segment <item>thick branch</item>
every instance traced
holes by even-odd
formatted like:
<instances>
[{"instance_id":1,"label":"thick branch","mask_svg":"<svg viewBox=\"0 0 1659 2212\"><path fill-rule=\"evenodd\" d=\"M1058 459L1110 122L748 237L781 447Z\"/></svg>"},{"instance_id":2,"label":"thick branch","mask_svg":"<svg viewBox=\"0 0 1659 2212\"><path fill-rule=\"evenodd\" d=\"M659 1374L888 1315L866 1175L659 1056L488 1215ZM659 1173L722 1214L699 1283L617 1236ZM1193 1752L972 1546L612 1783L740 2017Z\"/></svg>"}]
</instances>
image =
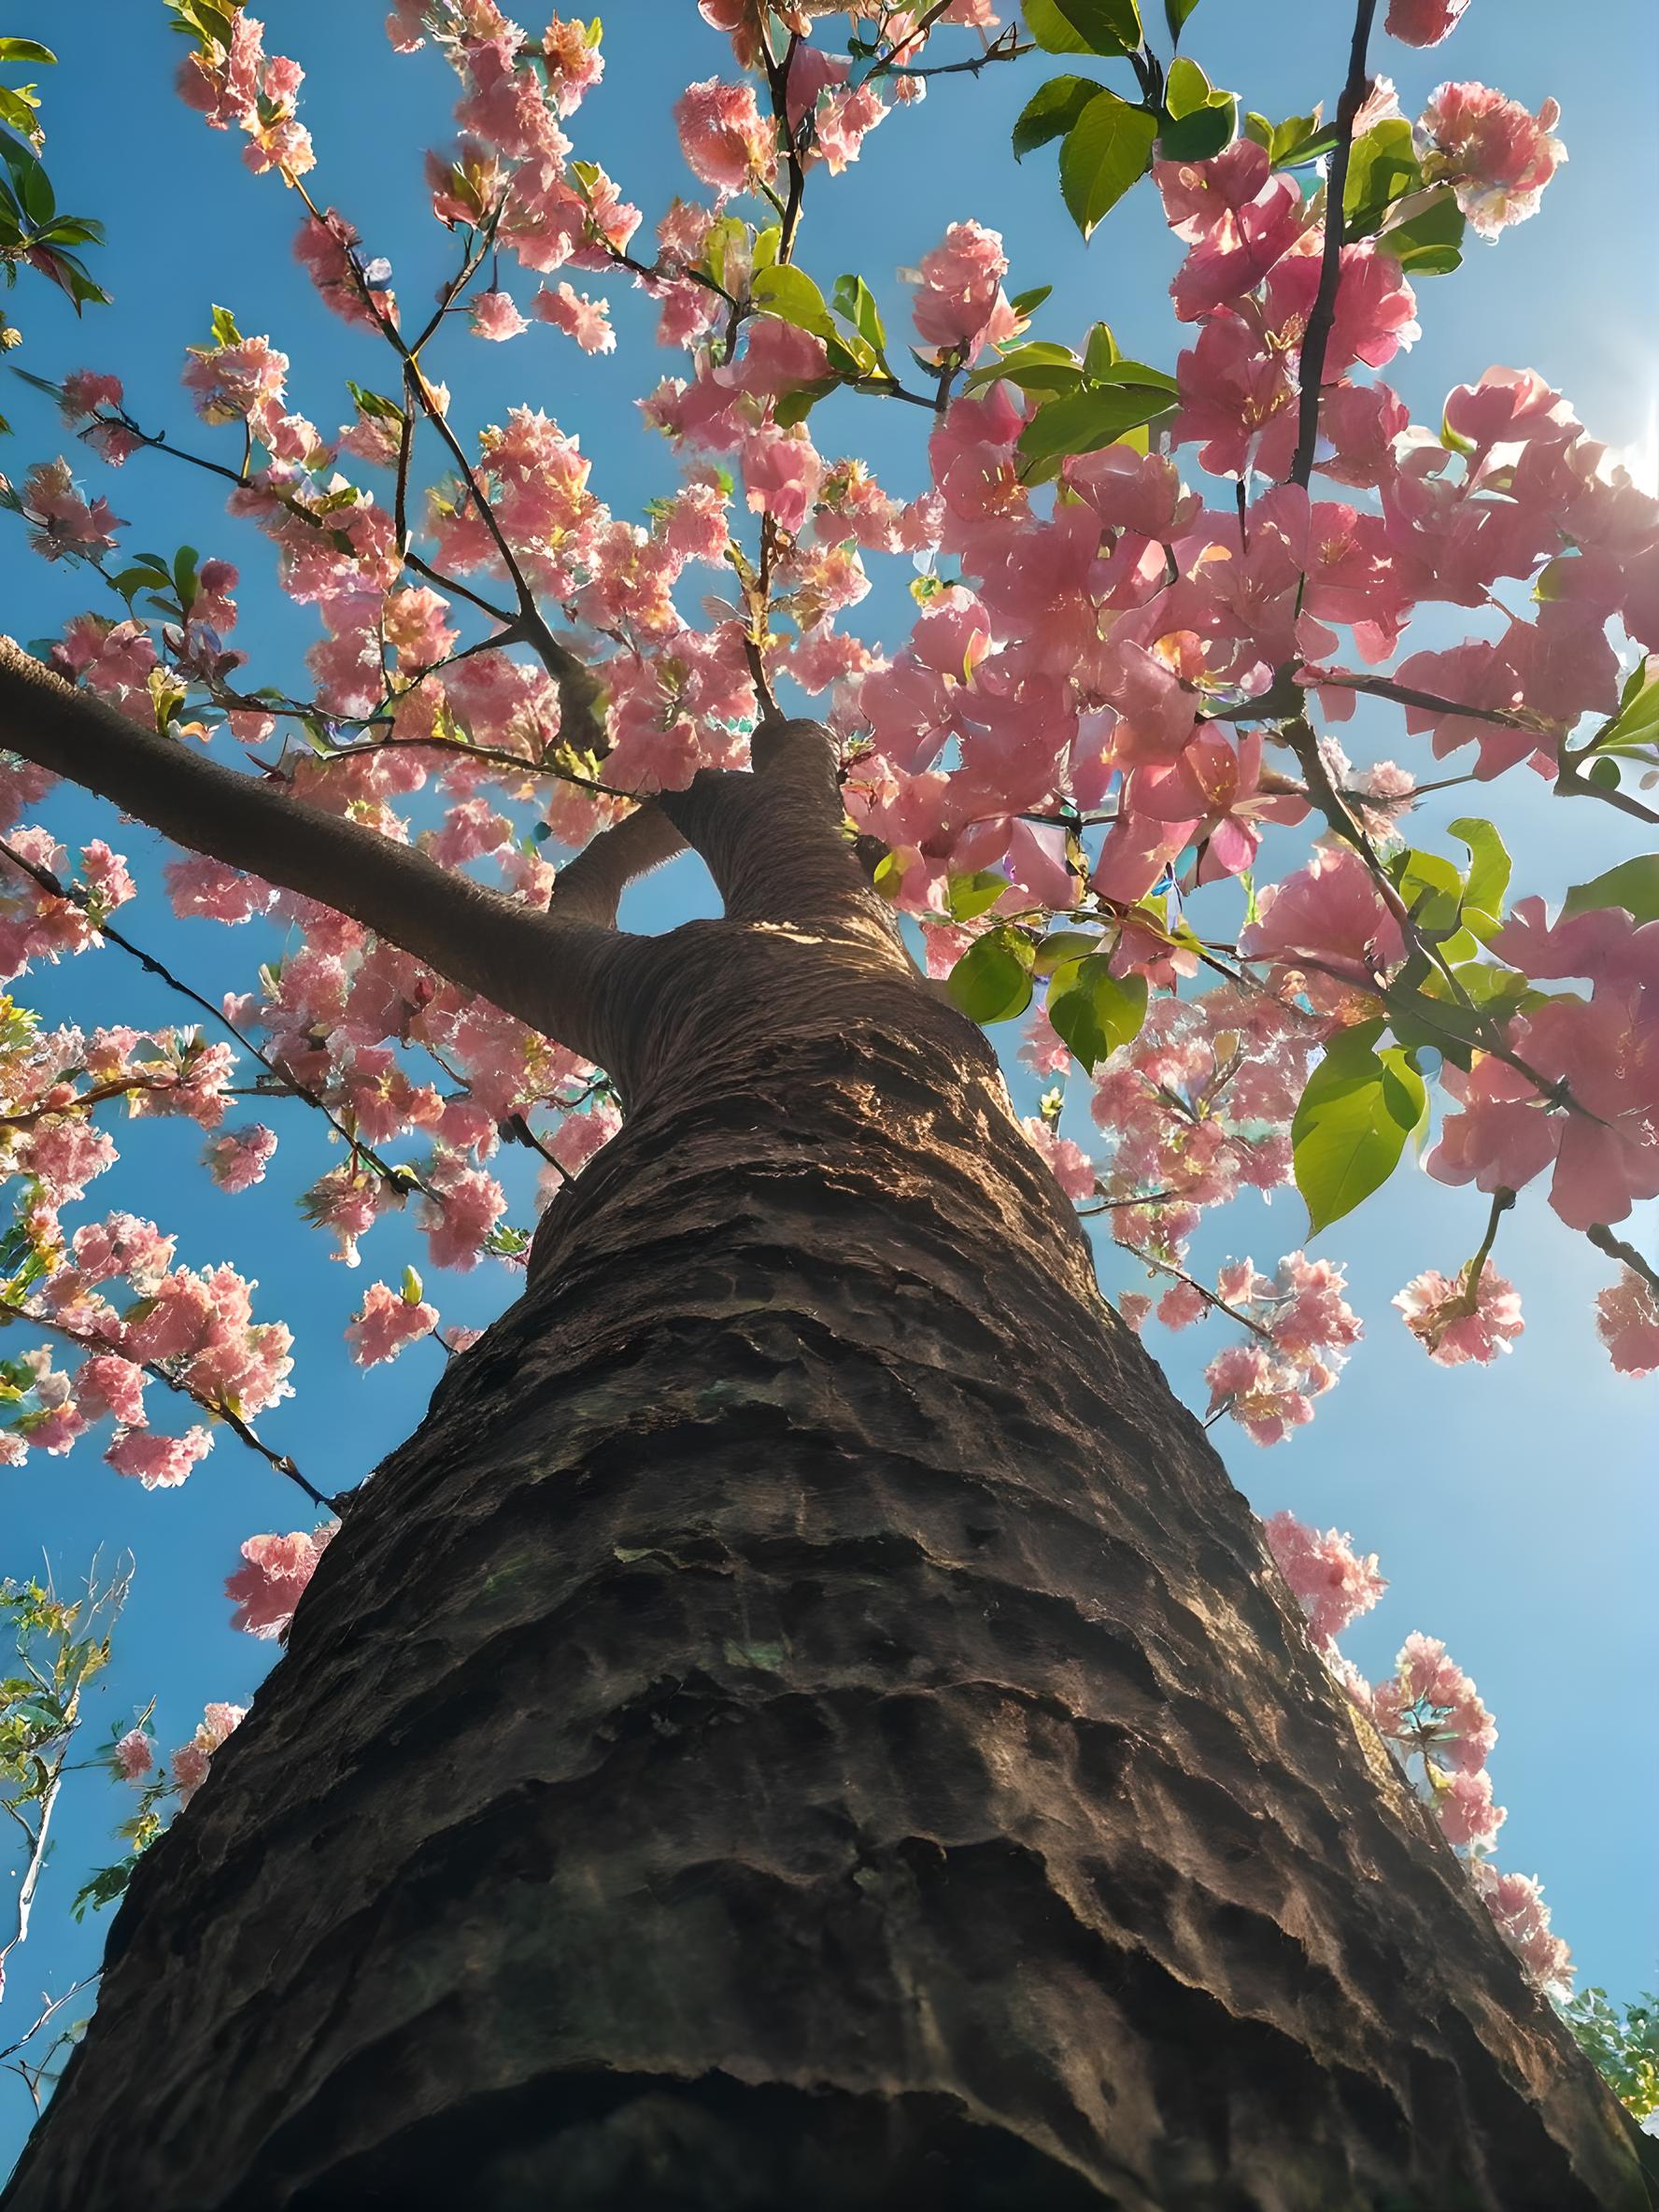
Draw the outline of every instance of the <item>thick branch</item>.
<instances>
[{"instance_id":1,"label":"thick branch","mask_svg":"<svg viewBox=\"0 0 1659 2212\"><path fill-rule=\"evenodd\" d=\"M869 884L846 836L834 747L822 726L803 719L761 724L752 739L753 774L704 770L686 791L662 794L658 803L682 835L704 858L720 892L727 916L734 921L827 927L872 938L908 966L888 906Z\"/></svg>"},{"instance_id":2,"label":"thick branch","mask_svg":"<svg viewBox=\"0 0 1659 2212\"><path fill-rule=\"evenodd\" d=\"M348 915L464 988L472 989L588 1057L609 1065L604 1003L626 941L580 919L542 915L364 828L290 798L279 785L226 769L186 744L150 732L63 680L7 639L0 638L0 744L92 791L177 843Z\"/></svg>"},{"instance_id":3,"label":"thick branch","mask_svg":"<svg viewBox=\"0 0 1659 2212\"><path fill-rule=\"evenodd\" d=\"M653 801L646 801L620 821L593 838L576 858L559 872L551 912L558 920L588 924L613 930L621 896L631 883L686 850L686 840Z\"/></svg>"}]
</instances>

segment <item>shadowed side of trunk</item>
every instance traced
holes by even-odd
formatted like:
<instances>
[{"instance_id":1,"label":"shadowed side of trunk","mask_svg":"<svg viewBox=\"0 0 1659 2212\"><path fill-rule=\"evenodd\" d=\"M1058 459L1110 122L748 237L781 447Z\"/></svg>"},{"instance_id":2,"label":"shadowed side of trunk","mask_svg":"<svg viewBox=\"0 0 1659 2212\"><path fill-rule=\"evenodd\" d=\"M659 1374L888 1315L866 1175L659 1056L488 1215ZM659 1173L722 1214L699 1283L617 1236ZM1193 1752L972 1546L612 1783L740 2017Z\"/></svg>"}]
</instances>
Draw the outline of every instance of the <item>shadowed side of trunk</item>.
<instances>
[{"instance_id":1,"label":"shadowed side of trunk","mask_svg":"<svg viewBox=\"0 0 1659 2212\"><path fill-rule=\"evenodd\" d=\"M1335 2212L1376 2205L1572 2212L1647 2205L1621 2113L1502 1947L1458 1867L1308 1645L1221 1465L1136 1342L1103 1310L1076 1224L1013 1120L984 1039L902 978L881 981L785 929L682 930L661 1054L625 1128L549 1217L528 1294L448 1375L424 1425L357 1500L298 1614L290 1649L195 1803L141 1867L116 1925L99 2014L6 2200L7 2212L308 2212L444 2204L649 2212L907 2207ZM699 1026L716 996L753 1018Z\"/></svg>"}]
</instances>

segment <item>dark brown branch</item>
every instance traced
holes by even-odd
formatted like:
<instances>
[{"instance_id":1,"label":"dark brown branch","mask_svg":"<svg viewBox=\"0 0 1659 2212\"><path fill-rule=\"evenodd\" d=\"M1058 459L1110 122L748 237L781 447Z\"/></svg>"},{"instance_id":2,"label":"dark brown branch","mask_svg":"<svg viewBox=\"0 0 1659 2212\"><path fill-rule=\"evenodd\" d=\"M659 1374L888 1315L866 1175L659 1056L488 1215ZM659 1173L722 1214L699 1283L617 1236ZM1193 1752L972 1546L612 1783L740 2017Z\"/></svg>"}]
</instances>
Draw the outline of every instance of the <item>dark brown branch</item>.
<instances>
[{"instance_id":1,"label":"dark brown branch","mask_svg":"<svg viewBox=\"0 0 1659 2212\"><path fill-rule=\"evenodd\" d=\"M1324 247L1319 285L1301 344L1298 431L1296 452L1286 481L1306 488L1311 476L1316 445L1325 362L1335 316L1345 228L1344 201L1355 119L1368 90L1367 50L1377 0L1357 0L1348 72L1336 116L1336 138L1327 165Z\"/></svg>"},{"instance_id":2,"label":"dark brown branch","mask_svg":"<svg viewBox=\"0 0 1659 2212\"><path fill-rule=\"evenodd\" d=\"M93 792L174 841L352 916L463 988L475 991L587 1057L609 1065L605 1002L622 939L576 918L553 919L486 888L376 833L289 797L281 783L228 770L184 744L149 731L45 668L8 639L0 638L0 744Z\"/></svg>"}]
</instances>

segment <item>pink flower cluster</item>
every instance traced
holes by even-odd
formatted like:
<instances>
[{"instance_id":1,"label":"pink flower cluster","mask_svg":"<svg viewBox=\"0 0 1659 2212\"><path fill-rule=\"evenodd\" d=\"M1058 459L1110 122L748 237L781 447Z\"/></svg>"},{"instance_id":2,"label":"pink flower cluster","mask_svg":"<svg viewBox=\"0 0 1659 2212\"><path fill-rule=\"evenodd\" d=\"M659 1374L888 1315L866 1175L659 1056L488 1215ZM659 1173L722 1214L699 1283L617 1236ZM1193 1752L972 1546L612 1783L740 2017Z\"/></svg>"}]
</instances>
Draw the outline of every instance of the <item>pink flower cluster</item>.
<instances>
[{"instance_id":1,"label":"pink flower cluster","mask_svg":"<svg viewBox=\"0 0 1659 2212\"><path fill-rule=\"evenodd\" d=\"M263 51L263 25L238 6L230 13L230 43L206 33L179 68L178 92L187 105L200 111L213 129L237 127L250 138L243 158L257 175L275 169L290 183L316 165L310 135L295 119L296 96L305 73L296 63Z\"/></svg>"},{"instance_id":2,"label":"pink flower cluster","mask_svg":"<svg viewBox=\"0 0 1659 2212\"><path fill-rule=\"evenodd\" d=\"M235 1606L231 1626L268 1641L285 1636L300 1596L314 1575L321 1554L337 1530L338 1523L325 1522L309 1533L296 1530L284 1537L276 1533L252 1536L240 1546L244 1564L226 1580L225 1594Z\"/></svg>"},{"instance_id":3,"label":"pink flower cluster","mask_svg":"<svg viewBox=\"0 0 1659 2212\"><path fill-rule=\"evenodd\" d=\"M181 1808L189 1804L206 1781L213 1757L246 1717L245 1709L225 1703L209 1703L190 1742L173 1751L169 1764L172 1782L177 1793Z\"/></svg>"},{"instance_id":4,"label":"pink flower cluster","mask_svg":"<svg viewBox=\"0 0 1659 2212\"><path fill-rule=\"evenodd\" d=\"M1432 92L1416 127L1415 136L1425 177L1431 182L1451 182L1457 203L1478 233L1489 237L1538 212L1543 190L1567 155L1553 133L1561 113L1554 100L1547 100L1536 116L1493 89L1475 83L1444 83Z\"/></svg>"},{"instance_id":5,"label":"pink flower cluster","mask_svg":"<svg viewBox=\"0 0 1659 2212\"><path fill-rule=\"evenodd\" d=\"M1554 1993L1570 1989L1570 1956L1567 1945L1550 1931L1550 1917L1535 1879L1500 1872L1489 1858L1506 1812L1494 1802L1488 1764L1498 1732L1471 1679L1449 1658L1443 1642L1413 1632L1397 1655L1394 1674L1373 1687L1336 1648L1335 1638L1351 1621L1370 1609L1386 1586L1373 1556L1361 1560L1348 1537L1318 1532L1282 1510L1264 1525L1267 1546L1309 1620L1311 1632L1346 1694L1375 1723L1397 1758L1427 1797L1448 1842L1464 1857L1473 1884L1534 1984Z\"/></svg>"}]
</instances>

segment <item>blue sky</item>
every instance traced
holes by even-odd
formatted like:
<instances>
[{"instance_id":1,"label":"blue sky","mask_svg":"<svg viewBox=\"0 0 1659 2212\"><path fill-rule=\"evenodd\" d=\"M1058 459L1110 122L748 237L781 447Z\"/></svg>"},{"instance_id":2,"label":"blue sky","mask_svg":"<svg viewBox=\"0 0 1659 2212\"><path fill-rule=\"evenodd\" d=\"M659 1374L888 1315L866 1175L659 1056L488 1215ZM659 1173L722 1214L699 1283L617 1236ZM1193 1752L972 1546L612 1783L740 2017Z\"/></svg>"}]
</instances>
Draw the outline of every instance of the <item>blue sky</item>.
<instances>
[{"instance_id":1,"label":"blue sky","mask_svg":"<svg viewBox=\"0 0 1659 2212\"><path fill-rule=\"evenodd\" d=\"M1443 1636L1499 1718L1496 1793L1510 1808L1502 1861L1540 1877L1584 1978L1629 1994L1656 1976L1651 1688L1659 1653L1652 1600L1659 1385L1614 1379L1593 1336L1590 1304L1609 1268L1528 1194L1505 1228L1498 1259L1524 1294L1527 1334L1495 1369L1442 1371L1425 1360L1387 1302L1423 1267L1454 1269L1478 1241L1485 1201L1404 1170L1381 1198L1313 1248L1344 1257L1368 1334L1310 1430L1266 1454L1225 1425L1214 1439L1254 1504L1346 1528L1381 1557L1394 1587L1348 1646L1373 1675L1411 1628ZM202 444L177 377L216 300L292 356L295 400L327 430L347 418L343 377L386 385L372 342L325 315L290 253L297 204L171 97L180 47L149 0L79 9L13 0L6 28L52 43L64 65L45 74L50 168L63 205L105 218L110 241L97 269L117 298L80 325L32 281L8 303L35 372L114 368L141 423ZM1390 373L1421 418L1435 421L1444 390L1495 362L1534 366L1564 388L1597 434L1624 447L1650 434L1659 375L1652 276L1632 248L1656 184L1650 104L1659 37L1646 0L1600 0L1592 41L1553 0L1477 0L1452 43L1429 55L1387 47L1408 113L1444 75L1482 79L1534 106L1553 92L1571 157L1537 219L1419 291L1424 339ZM936 84L921 110L893 119L809 218L802 260L822 278L860 269L900 326L897 275L963 214L1002 230L1018 286L1055 285L1039 334L1069 339L1103 316L1129 354L1170 365L1179 340L1163 294L1174 256L1149 191L1116 210L1085 250L1059 206L1051 157L1008 158L1008 126L1042 72L1029 64ZM308 1524L302 1498L227 1439L181 1493L144 1495L90 1451L0 1476L0 1573L30 1573L46 1553L63 1583L129 1548L139 1571L95 1728L156 1697L163 1745L183 1740L206 1697L248 1700L272 1651L230 1632L220 1585L246 1534ZM94 1198L162 1218L192 1265L227 1257L260 1279L259 1309L295 1326L301 1395L262 1425L324 1490L350 1484L416 1424L438 1368L435 1349L365 1377L348 1366L339 1334L365 1283L425 1254L407 1222L376 1230L364 1272L347 1273L298 1221L291 1198L332 1157L304 1106L276 1106L282 1149L264 1187L227 1200L200 1173L190 1127L138 1123ZM320 153L315 187L356 221L408 301L424 301L450 256L425 210L420 151L447 138L452 82L432 55L396 61L371 4L282 0L270 42L307 66L304 111ZM666 448L638 432L631 402L676 363L655 349L645 303L612 286L621 353L594 362L550 331L490 347L456 330L436 360L466 432L526 400L580 433L603 497L628 517L673 483ZM729 55L687 0L623 0L605 16L606 79L574 128L652 221L675 191L688 191L668 111L688 78L727 72ZM129 546L194 545L243 566L243 645L264 680L296 679L311 620L276 593L260 541L226 519L207 481L145 455L113 479L89 460L84 474L133 524ZM1339 80L1349 10L1326 0L1202 0L1186 42L1212 77L1272 115L1304 111ZM66 1800L59 1850L0 2024L94 1964L103 1927L73 1928L65 1907L121 1808L115 1789L90 1777ZM1532 779L1499 801L1520 886L1553 897L1630 849L1613 815L1555 801ZM247 983L252 940L167 915L147 834L121 831L146 887L127 925L211 995ZM113 950L29 979L31 1000L51 1019L170 1023L182 1009ZM93 598L82 583L36 560L0 517L3 625L23 638L50 634ZM913 411L847 399L821 444L864 454L894 490L920 489L923 453ZM1242 1200L1203 1230L1199 1265L1248 1252L1266 1267L1303 1241L1298 1202ZM18 384L0 402L17 426L0 465L17 473L64 444L50 409ZM433 1286L448 1321L483 1323L513 1295L511 1274L492 1264ZM694 865L679 863L633 897L634 926L661 929L707 903ZM1217 1333L1152 1340L1189 1400ZM1386 707L1350 726L1355 753L1413 755ZM73 798L48 810L66 842L111 828L107 812ZM0 2079L0 2172L29 2120L21 2089ZM900 578L860 610L866 637L896 634ZM1108 1244L1101 1272L1110 1288L1141 1286L1133 1265ZM528 1220L534 1179L511 1164L515 1219ZM1419 844L1464 806L1420 817ZM1036 1087L1012 1071L1023 1110Z\"/></svg>"}]
</instances>

